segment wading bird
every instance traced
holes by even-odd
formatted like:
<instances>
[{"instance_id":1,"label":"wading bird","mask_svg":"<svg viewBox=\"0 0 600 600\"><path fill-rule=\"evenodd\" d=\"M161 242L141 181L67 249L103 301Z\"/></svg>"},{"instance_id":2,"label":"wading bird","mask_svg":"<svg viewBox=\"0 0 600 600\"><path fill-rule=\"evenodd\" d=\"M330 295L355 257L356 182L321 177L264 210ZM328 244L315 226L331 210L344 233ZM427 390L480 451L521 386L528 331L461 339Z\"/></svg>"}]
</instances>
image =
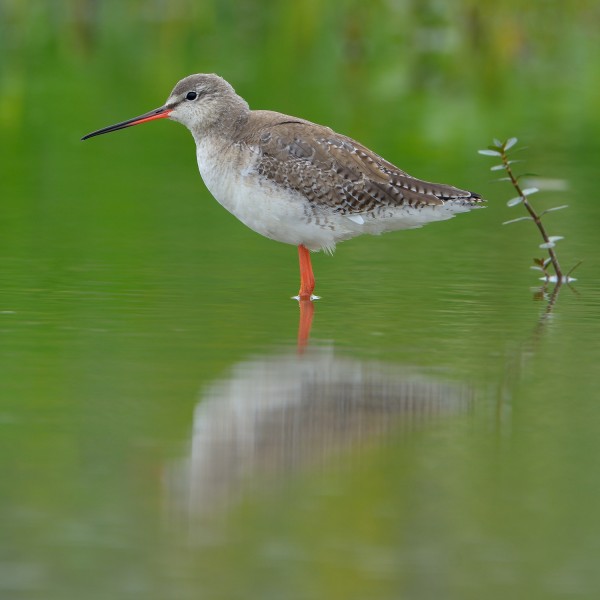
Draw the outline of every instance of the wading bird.
<instances>
[{"instance_id":1,"label":"wading bird","mask_svg":"<svg viewBox=\"0 0 600 600\"><path fill-rule=\"evenodd\" d=\"M219 203L250 228L268 238L298 246L301 281L298 300L312 299L315 285L309 251L333 251L337 243L365 233L378 234L389 231L419 227L430 222L448 219L455 214L468 211L484 202L480 195L448 185L427 182L412 177L361 144L328 128L303 119L265 110L252 110L227 81L214 74L194 74L179 81L163 106L142 115L90 133L84 139L154 120L166 118L182 123L190 130L196 143L199 170L206 186Z\"/></svg>"}]
</instances>

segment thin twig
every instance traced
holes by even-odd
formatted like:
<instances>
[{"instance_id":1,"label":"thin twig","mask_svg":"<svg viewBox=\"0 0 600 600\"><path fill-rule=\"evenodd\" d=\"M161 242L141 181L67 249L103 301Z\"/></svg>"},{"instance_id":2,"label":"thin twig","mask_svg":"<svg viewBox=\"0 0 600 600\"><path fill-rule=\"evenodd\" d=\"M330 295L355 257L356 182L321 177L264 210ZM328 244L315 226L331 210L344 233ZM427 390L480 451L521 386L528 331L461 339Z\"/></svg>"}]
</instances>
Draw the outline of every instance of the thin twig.
<instances>
[{"instance_id":1,"label":"thin twig","mask_svg":"<svg viewBox=\"0 0 600 600\"><path fill-rule=\"evenodd\" d=\"M562 240L563 236L549 236L542 222L542 218L545 214L566 208L567 205L556 206L545 210L538 214L529 200L529 196L537 192L537 188L531 188L523 189L519 182L525 174L516 176L513 172L511 165L517 161L508 159L508 151L514 152L513 148L518 142L517 138L512 137L503 142L497 139L493 139L493 144L478 152L483 155L501 158L501 163L491 167L492 171L505 171L506 175L497 181L508 181L517 192L518 196L508 201L506 205L510 207L523 203L529 216L523 216L503 222L506 225L525 220L532 220L538 229L544 241L539 247L548 251L548 257L544 259L534 258L534 264L531 268L542 272L546 282L554 282L558 285L565 283L569 284L574 280L570 275L581 263L577 264L564 275L555 249L556 242ZM549 265L553 265L554 275L548 269Z\"/></svg>"},{"instance_id":2,"label":"thin twig","mask_svg":"<svg viewBox=\"0 0 600 600\"><path fill-rule=\"evenodd\" d=\"M532 220L536 225L545 243L548 244L547 249L556 275L557 283L563 282L563 273L551 240L544 227L540 217L536 212L529 201L528 197L524 194L520 185L511 168L504 145L500 149L502 163L511 183L521 198L523 204L530 215ZM547 272L544 272L547 278Z\"/></svg>"}]
</instances>

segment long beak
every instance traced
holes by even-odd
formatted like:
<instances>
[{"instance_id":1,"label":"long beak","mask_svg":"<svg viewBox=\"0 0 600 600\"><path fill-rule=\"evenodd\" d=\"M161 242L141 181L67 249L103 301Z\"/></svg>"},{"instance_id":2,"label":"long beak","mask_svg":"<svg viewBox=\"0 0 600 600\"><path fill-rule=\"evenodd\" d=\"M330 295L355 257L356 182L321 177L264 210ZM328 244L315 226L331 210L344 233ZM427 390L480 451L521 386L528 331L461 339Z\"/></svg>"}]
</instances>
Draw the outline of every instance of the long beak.
<instances>
[{"instance_id":1,"label":"long beak","mask_svg":"<svg viewBox=\"0 0 600 600\"><path fill-rule=\"evenodd\" d=\"M172 109L165 106L154 110L134 118L98 130L88 134L81 138L83 140L99 135L107 133L157 119L168 118L172 111Z\"/></svg>"}]
</instances>

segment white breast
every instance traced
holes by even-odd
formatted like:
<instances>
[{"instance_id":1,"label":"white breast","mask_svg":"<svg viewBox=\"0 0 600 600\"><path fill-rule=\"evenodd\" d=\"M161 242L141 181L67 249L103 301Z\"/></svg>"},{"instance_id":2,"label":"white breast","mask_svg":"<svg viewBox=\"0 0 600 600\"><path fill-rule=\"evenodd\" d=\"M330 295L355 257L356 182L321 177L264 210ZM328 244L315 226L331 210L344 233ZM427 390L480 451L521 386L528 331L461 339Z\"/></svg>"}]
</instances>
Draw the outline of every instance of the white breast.
<instances>
[{"instance_id":1,"label":"white breast","mask_svg":"<svg viewBox=\"0 0 600 600\"><path fill-rule=\"evenodd\" d=\"M197 145L197 159L200 173L208 189L220 204L251 229L268 238L285 243L296 245L302 244L312 250L333 249L340 233L324 216L315 214L315 210L301 194L292 190L287 190L258 174L254 166L256 156L250 152L248 147L231 146L216 152L213 142L201 140Z\"/></svg>"}]
</instances>

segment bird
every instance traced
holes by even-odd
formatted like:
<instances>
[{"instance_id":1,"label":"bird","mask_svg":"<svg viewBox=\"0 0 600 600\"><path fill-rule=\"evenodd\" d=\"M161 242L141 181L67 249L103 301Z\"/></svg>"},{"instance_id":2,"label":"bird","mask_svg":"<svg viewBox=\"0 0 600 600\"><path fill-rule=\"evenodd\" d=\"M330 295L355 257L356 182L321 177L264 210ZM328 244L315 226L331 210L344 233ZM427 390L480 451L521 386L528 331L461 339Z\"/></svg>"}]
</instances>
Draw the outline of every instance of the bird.
<instances>
[{"instance_id":1,"label":"bird","mask_svg":"<svg viewBox=\"0 0 600 600\"><path fill-rule=\"evenodd\" d=\"M169 119L183 124L193 135L200 174L208 190L221 205L252 230L270 239L297 246L300 270L300 287L296 300L314 300L315 281L310 256L311 251L333 252L337 243L365 234L379 234L390 231L420 227L430 222L448 219L459 213L483 206L485 201L479 194L449 185L429 182L413 177L362 144L325 126L300 118L268 110L251 110L248 104L225 79L215 74L192 74L176 84L163 106L138 116L89 133L82 140L158 119Z\"/></svg>"}]
</instances>

